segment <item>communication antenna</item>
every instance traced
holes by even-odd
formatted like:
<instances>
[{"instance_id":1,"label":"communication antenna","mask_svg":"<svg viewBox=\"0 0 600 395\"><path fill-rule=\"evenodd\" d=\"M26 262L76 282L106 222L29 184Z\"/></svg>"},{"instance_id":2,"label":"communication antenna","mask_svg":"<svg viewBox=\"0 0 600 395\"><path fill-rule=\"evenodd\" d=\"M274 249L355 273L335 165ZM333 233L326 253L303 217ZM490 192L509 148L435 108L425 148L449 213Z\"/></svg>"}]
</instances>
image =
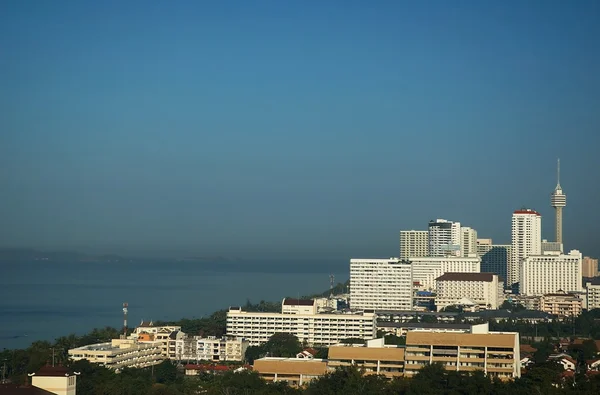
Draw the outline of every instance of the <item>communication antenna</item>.
<instances>
[{"instance_id":1,"label":"communication antenna","mask_svg":"<svg viewBox=\"0 0 600 395\"><path fill-rule=\"evenodd\" d=\"M128 311L128 303L126 302L124 303L123 304L124 323L123 333L126 338L127 335L127 329L128 325L127 321Z\"/></svg>"},{"instance_id":2,"label":"communication antenna","mask_svg":"<svg viewBox=\"0 0 600 395\"><path fill-rule=\"evenodd\" d=\"M334 274L330 274L329 278L330 280L330 298L332 298L333 297L333 293L334 283L335 278Z\"/></svg>"}]
</instances>

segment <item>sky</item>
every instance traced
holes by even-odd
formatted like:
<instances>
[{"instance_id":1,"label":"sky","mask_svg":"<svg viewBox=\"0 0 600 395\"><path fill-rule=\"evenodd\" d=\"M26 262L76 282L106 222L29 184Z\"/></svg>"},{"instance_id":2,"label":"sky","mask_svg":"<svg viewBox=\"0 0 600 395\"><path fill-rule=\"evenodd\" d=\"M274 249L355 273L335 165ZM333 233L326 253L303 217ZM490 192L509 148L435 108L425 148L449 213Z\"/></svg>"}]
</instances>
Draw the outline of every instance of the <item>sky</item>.
<instances>
[{"instance_id":1,"label":"sky","mask_svg":"<svg viewBox=\"0 0 600 395\"><path fill-rule=\"evenodd\" d=\"M553 214L549 197L556 184L556 159L561 158L561 184L567 196L563 231L566 249L580 249L585 255L600 256L600 154L600 2L548 0L506 1L240 1L74 1L11 0L0 3L0 247L25 247L139 255L320 258L381 257L398 256L400 229L426 229L430 219L446 218L477 229L479 236L509 244L511 212L526 205L541 212L544 238L553 239Z\"/></svg>"}]
</instances>

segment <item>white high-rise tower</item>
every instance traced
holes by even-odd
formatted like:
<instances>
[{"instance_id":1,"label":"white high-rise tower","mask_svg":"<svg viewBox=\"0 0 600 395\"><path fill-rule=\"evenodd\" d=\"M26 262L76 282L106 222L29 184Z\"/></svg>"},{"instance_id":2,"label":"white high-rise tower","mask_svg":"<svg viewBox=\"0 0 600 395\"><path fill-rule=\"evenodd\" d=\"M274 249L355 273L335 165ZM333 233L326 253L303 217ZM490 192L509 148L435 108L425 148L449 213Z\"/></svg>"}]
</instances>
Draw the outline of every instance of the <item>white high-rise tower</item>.
<instances>
[{"instance_id":1,"label":"white high-rise tower","mask_svg":"<svg viewBox=\"0 0 600 395\"><path fill-rule=\"evenodd\" d=\"M560 159L558 159L557 176L557 184L554 191L551 195L551 205L555 210L555 241L562 244L562 210L566 205L566 196L563 191L560 185Z\"/></svg>"},{"instance_id":2,"label":"white high-rise tower","mask_svg":"<svg viewBox=\"0 0 600 395\"><path fill-rule=\"evenodd\" d=\"M534 210L523 208L514 212L512 218L512 244L511 253L507 273L507 285L511 286L519 282L520 272L520 266L523 260L529 256L536 255L541 255L541 215Z\"/></svg>"}]
</instances>

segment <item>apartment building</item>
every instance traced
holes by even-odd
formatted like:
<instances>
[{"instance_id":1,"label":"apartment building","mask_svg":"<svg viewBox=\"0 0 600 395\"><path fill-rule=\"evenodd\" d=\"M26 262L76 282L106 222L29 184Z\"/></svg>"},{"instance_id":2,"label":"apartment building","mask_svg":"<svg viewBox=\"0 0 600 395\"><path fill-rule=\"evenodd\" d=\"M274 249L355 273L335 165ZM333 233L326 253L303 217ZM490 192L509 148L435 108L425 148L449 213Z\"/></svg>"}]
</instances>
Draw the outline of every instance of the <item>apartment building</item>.
<instances>
[{"instance_id":1,"label":"apartment building","mask_svg":"<svg viewBox=\"0 0 600 395\"><path fill-rule=\"evenodd\" d=\"M292 358L285 358L265 357L254 361L253 371L257 372L260 377L269 382L285 382L292 387L300 387L306 385L311 381L327 373L327 361L320 359Z\"/></svg>"},{"instance_id":2,"label":"apartment building","mask_svg":"<svg viewBox=\"0 0 600 395\"><path fill-rule=\"evenodd\" d=\"M542 251L541 246L541 216L537 211L530 209L525 208L514 211L512 218L512 226L511 230L512 234L511 254L507 272L506 282L508 287L520 282L520 266L522 261L529 256L536 256L541 255Z\"/></svg>"},{"instance_id":3,"label":"apartment building","mask_svg":"<svg viewBox=\"0 0 600 395\"><path fill-rule=\"evenodd\" d=\"M445 273L450 272L476 273L481 271L481 261L479 257L474 256L472 257L427 257L413 258L410 260L412 271L412 282L422 287L423 290L436 290L436 279Z\"/></svg>"},{"instance_id":4,"label":"apartment building","mask_svg":"<svg viewBox=\"0 0 600 395\"><path fill-rule=\"evenodd\" d=\"M396 377L402 376L404 371L404 347L384 344L384 338L369 340L364 344L339 344L329 347L327 364L328 370L334 370L339 367L350 366L355 365L361 369L367 374L374 374L383 375L389 379Z\"/></svg>"},{"instance_id":5,"label":"apartment building","mask_svg":"<svg viewBox=\"0 0 600 395\"><path fill-rule=\"evenodd\" d=\"M449 221L444 219L431 220L428 225L429 239L429 256L437 257L452 256L460 256L461 252L461 224L458 222Z\"/></svg>"},{"instance_id":6,"label":"apartment building","mask_svg":"<svg viewBox=\"0 0 600 395\"><path fill-rule=\"evenodd\" d=\"M171 334L168 345L169 351L169 359L184 361L209 361L213 362L236 361L243 361L245 357L245 352L249 345L249 341L243 338L188 336L182 332L178 331Z\"/></svg>"},{"instance_id":7,"label":"apartment building","mask_svg":"<svg viewBox=\"0 0 600 395\"><path fill-rule=\"evenodd\" d=\"M596 259L589 257L584 257L582 260L582 276L590 278L599 276L598 262L598 259Z\"/></svg>"},{"instance_id":8,"label":"apartment building","mask_svg":"<svg viewBox=\"0 0 600 395\"><path fill-rule=\"evenodd\" d=\"M265 344L274 333L288 333L296 335L301 342L306 342L310 346L328 346L348 338L357 338L370 339L376 336L376 315L371 311L366 311L362 313L316 314L295 314L248 312L244 311L239 307L231 307L227 314L227 336L238 337L248 339L250 346Z\"/></svg>"},{"instance_id":9,"label":"apartment building","mask_svg":"<svg viewBox=\"0 0 600 395\"><path fill-rule=\"evenodd\" d=\"M580 252L576 250L572 250L569 254L549 255L535 255L524 258L521 265L521 272L520 293L523 295L541 295L556 292L560 290L568 292L582 292L582 256Z\"/></svg>"},{"instance_id":10,"label":"apartment building","mask_svg":"<svg viewBox=\"0 0 600 395\"><path fill-rule=\"evenodd\" d=\"M477 254L477 232L475 229L468 227L461 227L460 231L461 245L461 256L466 257Z\"/></svg>"},{"instance_id":11,"label":"apartment building","mask_svg":"<svg viewBox=\"0 0 600 395\"><path fill-rule=\"evenodd\" d=\"M595 278L590 281L586 282L586 309L589 310L596 309L600 308L600 278Z\"/></svg>"},{"instance_id":12,"label":"apartment building","mask_svg":"<svg viewBox=\"0 0 600 395\"><path fill-rule=\"evenodd\" d=\"M126 367L141 368L147 367L158 364L166 358L162 355L161 342L139 342L133 339L113 339L111 342L101 343L84 346L68 350L69 356L73 361L85 359L92 363L97 363L110 369L119 370Z\"/></svg>"},{"instance_id":13,"label":"apartment building","mask_svg":"<svg viewBox=\"0 0 600 395\"><path fill-rule=\"evenodd\" d=\"M496 273L503 279L507 279L507 270L511 253L511 245L492 244L492 239L477 239L477 253L480 257L481 261L481 271L488 273Z\"/></svg>"},{"instance_id":14,"label":"apartment building","mask_svg":"<svg viewBox=\"0 0 600 395\"><path fill-rule=\"evenodd\" d=\"M412 306L412 288L411 265L406 261L395 258L388 259L350 259L350 306L354 309L377 309L400 310L410 310Z\"/></svg>"},{"instance_id":15,"label":"apartment building","mask_svg":"<svg viewBox=\"0 0 600 395\"><path fill-rule=\"evenodd\" d=\"M491 273L453 273L449 272L444 274L436 279L437 285L436 307L439 311L448 306L459 304L462 300L467 299L480 309L497 309L503 303L503 291L504 285L497 274Z\"/></svg>"},{"instance_id":16,"label":"apartment building","mask_svg":"<svg viewBox=\"0 0 600 395\"><path fill-rule=\"evenodd\" d=\"M154 325L153 321L142 321L138 327L134 330L130 336L131 339L142 341L160 342L161 352L164 358L168 358L168 348L167 346L169 338L172 332L181 330L181 326L164 325L166 326L158 326Z\"/></svg>"},{"instance_id":17,"label":"apartment building","mask_svg":"<svg viewBox=\"0 0 600 395\"><path fill-rule=\"evenodd\" d=\"M577 316L581 314L583 306L583 301L577 294L562 292L544 294L540 299L541 311L551 314L560 318Z\"/></svg>"},{"instance_id":18,"label":"apartment building","mask_svg":"<svg viewBox=\"0 0 600 395\"><path fill-rule=\"evenodd\" d=\"M408 231L400 231L400 259L407 259L411 257L422 257L429 256L429 231L424 231L410 230Z\"/></svg>"},{"instance_id":19,"label":"apartment building","mask_svg":"<svg viewBox=\"0 0 600 395\"><path fill-rule=\"evenodd\" d=\"M479 328L473 333L456 333L429 331L409 331L406 336L405 363L404 371L406 376L411 376L417 373L423 366L437 362L443 364L447 370L466 371L483 370L486 375L499 378L505 380L517 378L521 376L519 334L515 332L489 332L486 324L484 328Z\"/></svg>"}]
</instances>

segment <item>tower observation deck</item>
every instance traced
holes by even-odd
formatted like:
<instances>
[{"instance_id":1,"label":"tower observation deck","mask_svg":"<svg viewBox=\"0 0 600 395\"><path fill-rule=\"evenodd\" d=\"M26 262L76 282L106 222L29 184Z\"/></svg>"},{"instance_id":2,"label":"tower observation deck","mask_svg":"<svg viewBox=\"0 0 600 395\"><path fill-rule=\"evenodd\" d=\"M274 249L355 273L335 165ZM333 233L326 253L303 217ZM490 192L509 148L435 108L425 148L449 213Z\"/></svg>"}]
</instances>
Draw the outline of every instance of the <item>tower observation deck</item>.
<instances>
[{"instance_id":1,"label":"tower observation deck","mask_svg":"<svg viewBox=\"0 0 600 395\"><path fill-rule=\"evenodd\" d=\"M560 184L560 159L558 159L557 170L557 184L554 191L551 195L551 205L555 210L555 229L556 233L555 235L556 239L555 241L562 244L562 208L566 206L566 194L564 194L562 188Z\"/></svg>"}]
</instances>

